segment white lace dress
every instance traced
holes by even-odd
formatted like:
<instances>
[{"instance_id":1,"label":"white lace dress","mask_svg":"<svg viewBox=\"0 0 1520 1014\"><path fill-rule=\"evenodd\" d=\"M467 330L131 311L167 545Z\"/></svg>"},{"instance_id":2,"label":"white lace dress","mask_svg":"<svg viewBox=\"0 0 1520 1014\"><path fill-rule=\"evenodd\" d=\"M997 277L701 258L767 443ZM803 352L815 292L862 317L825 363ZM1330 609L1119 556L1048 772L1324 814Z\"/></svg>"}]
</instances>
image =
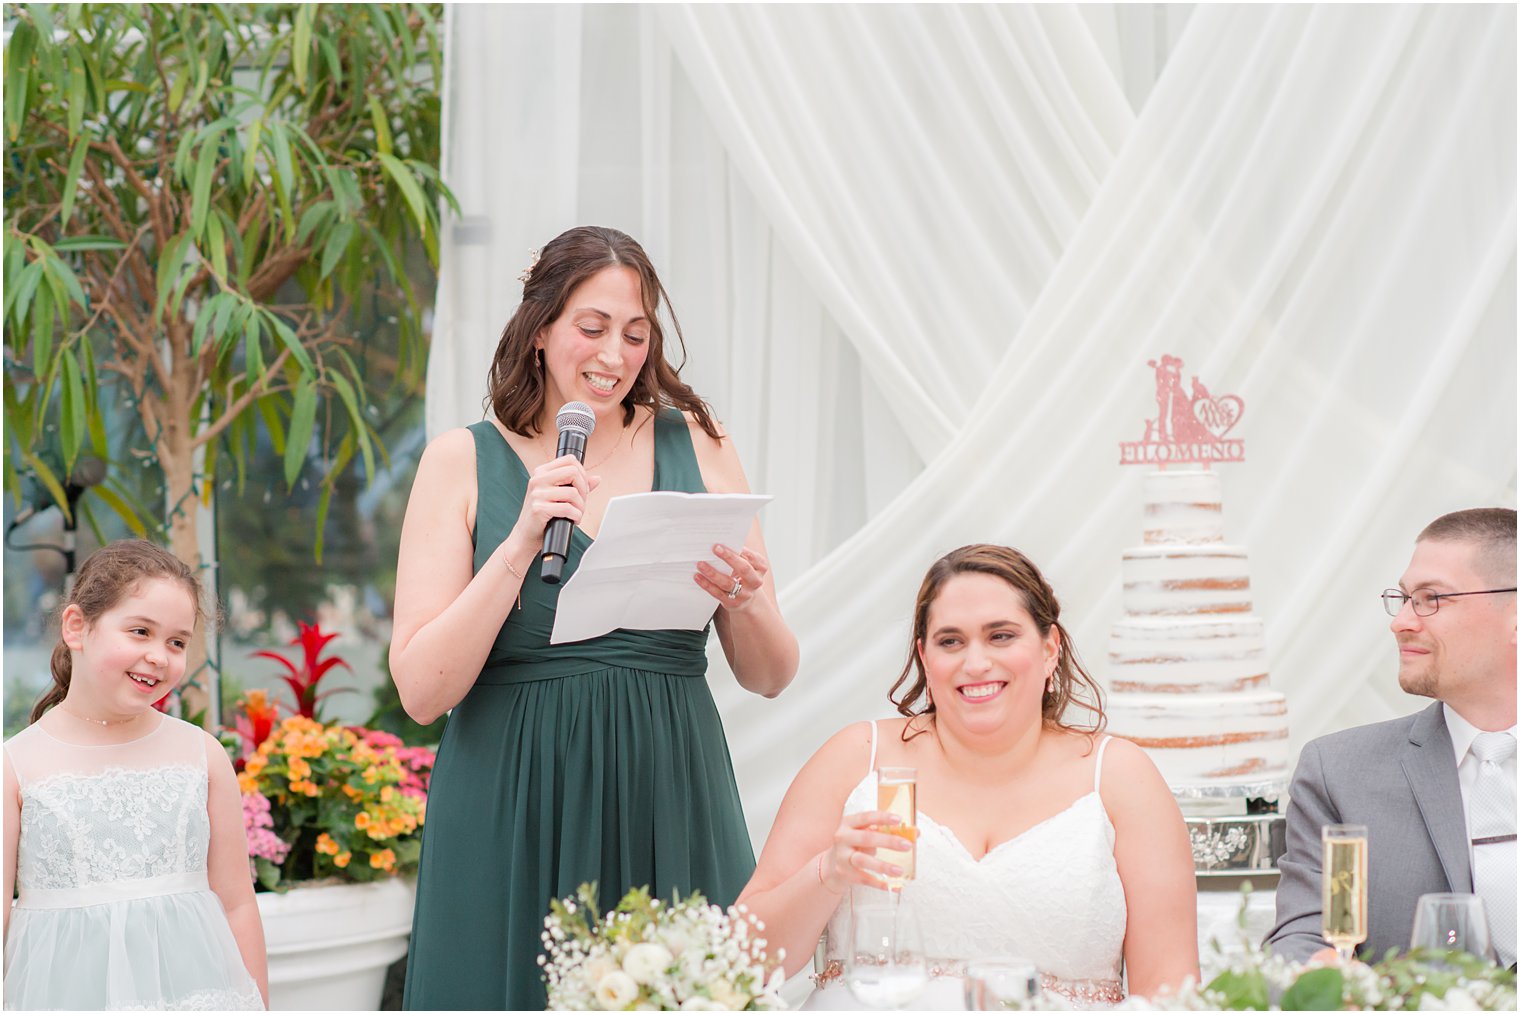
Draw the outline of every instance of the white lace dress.
<instances>
[{"instance_id":1,"label":"white lace dress","mask_svg":"<svg viewBox=\"0 0 1520 1014\"><path fill-rule=\"evenodd\" d=\"M17 877L20 896L13 909L4 950L4 1005L7 1009L166 1010L263 1009L257 986L243 964L222 905L209 886L206 867L210 832L204 731L166 715L151 732L127 744L91 747L63 743L35 724L6 742L4 752L20 783L21 814Z\"/></svg>"},{"instance_id":2,"label":"white lace dress","mask_svg":"<svg viewBox=\"0 0 1520 1014\"><path fill-rule=\"evenodd\" d=\"M964 1009L962 970L968 961L1020 958L1038 967L1045 992L1079 1009L1111 1007L1124 1000L1122 958L1128 911L1113 852L1115 833L1097 790L1108 736L1097 747L1092 790L1056 814L975 859L950 830L919 809L915 880L903 891L902 902L916 916L933 979L909 1009ZM851 897L847 895L828 923L825 968L803 1009L861 1009L842 979L849 931ZM875 726L873 722L871 768L848 796L844 813L876 809ZM858 893L880 897L879 892L859 887Z\"/></svg>"}]
</instances>

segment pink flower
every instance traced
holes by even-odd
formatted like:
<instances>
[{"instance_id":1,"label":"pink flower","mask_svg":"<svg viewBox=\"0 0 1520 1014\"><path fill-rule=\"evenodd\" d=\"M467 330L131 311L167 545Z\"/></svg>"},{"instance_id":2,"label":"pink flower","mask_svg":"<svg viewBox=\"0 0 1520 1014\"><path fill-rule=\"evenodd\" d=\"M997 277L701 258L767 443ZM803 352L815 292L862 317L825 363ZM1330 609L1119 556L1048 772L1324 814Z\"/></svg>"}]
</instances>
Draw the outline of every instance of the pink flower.
<instances>
[{"instance_id":1,"label":"pink flower","mask_svg":"<svg viewBox=\"0 0 1520 1014\"><path fill-rule=\"evenodd\" d=\"M270 801L260 792L242 794L243 817L250 861L257 857L265 858L276 864L283 862L292 847L273 833Z\"/></svg>"}]
</instances>

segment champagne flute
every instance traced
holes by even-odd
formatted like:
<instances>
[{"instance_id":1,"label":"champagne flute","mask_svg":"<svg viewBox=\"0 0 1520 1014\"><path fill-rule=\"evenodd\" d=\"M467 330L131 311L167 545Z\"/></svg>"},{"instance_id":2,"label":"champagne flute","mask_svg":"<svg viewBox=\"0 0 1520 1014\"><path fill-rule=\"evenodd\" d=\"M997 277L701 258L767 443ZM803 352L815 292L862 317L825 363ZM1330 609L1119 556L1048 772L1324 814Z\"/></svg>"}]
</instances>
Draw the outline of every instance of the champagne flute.
<instances>
[{"instance_id":1,"label":"champagne flute","mask_svg":"<svg viewBox=\"0 0 1520 1014\"><path fill-rule=\"evenodd\" d=\"M1363 825L1331 824L1322 827L1323 860L1322 871L1322 936L1336 951L1342 963L1353 961L1356 946L1366 940L1368 932L1368 871L1368 829Z\"/></svg>"},{"instance_id":2,"label":"champagne flute","mask_svg":"<svg viewBox=\"0 0 1520 1014\"><path fill-rule=\"evenodd\" d=\"M852 897L850 936L845 973L847 986L857 1001L873 1009L902 1009L922 992L928 981L928 971L916 918L911 905L877 902L855 902Z\"/></svg>"},{"instance_id":3,"label":"champagne flute","mask_svg":"<svg viewBox=\"0 0 1520 1014\"><path fill-rule=\"evenodd\" d=\"M1411 949L1427 949L1433 952L1464 951L1489 961L1495 960L1490 944L1488 923L1482 900L1475 894L1435 893L1419 896L1412 928Z\"/></svg>"},{"instance_id":4,"label":"champagne flute","mask_svg":"<svg viewBox=\"0 0 1520 1014\"><path fill-rule=\"evenodd\" d=\"M883 876L890 891L900 892L907 880L915 877L916 841L916 769L908 767L883 767L878 769L877 809L894 813L901 822L895 825L878 827L877 830L905 838L911 847L908 852L902 852L890 849L876 849L876 858L900 867L904 872L899 876Z\"/></svg>"}]
</instances>

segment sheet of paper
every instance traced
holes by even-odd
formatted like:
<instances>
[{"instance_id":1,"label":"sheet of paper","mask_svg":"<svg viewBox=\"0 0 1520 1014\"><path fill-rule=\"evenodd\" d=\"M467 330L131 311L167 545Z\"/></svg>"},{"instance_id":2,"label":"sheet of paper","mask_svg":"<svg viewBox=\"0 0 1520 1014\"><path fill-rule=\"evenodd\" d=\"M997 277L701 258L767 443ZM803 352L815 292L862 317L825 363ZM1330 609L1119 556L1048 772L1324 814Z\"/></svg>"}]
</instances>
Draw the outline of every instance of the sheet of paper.
<instances>
[{"instance_id":1,"label":"sheet of paper","mask_svg":"<svg viewBox=\"0 0 1520 1014\"><path fill-rule=\"evenodd\" d=\"M551 644L584 640L618 629L702 629L718 605L693 579L698 561L705 560L726 574L728 568L711 551L715 543L742 548L754 517L771 496L751 494L697 494L663 491L612 498L597 536L559 593Z\"/></svg>"}]
</instances>

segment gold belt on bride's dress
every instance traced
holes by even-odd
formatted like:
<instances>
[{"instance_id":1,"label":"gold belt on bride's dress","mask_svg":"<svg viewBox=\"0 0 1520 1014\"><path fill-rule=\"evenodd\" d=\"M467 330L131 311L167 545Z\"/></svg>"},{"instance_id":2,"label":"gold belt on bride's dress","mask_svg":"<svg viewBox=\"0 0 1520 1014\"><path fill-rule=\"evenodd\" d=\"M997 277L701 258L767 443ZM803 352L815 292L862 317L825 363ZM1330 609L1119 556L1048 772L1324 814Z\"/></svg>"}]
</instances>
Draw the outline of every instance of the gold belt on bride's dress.
<instances>
[{"instance_id":1,"label":"gold belt on bride's dress","mask_svg":"<svg viewBox=\"0 0 1520 1014\"><path fill-rule=\"evenodd\" d=\"M1067 979L1040 973L1041 990L1057 994L1076 1003L1099 1003L1118 1004L1126 998L1121 979ZM821 988L835 982L843 982L843 963L837 959L830 959L821 971L810 976L816 988ZM964 977L967 963L963 961L930 961L928 967L929 977Z\"/></svg>"}]
</instances>

